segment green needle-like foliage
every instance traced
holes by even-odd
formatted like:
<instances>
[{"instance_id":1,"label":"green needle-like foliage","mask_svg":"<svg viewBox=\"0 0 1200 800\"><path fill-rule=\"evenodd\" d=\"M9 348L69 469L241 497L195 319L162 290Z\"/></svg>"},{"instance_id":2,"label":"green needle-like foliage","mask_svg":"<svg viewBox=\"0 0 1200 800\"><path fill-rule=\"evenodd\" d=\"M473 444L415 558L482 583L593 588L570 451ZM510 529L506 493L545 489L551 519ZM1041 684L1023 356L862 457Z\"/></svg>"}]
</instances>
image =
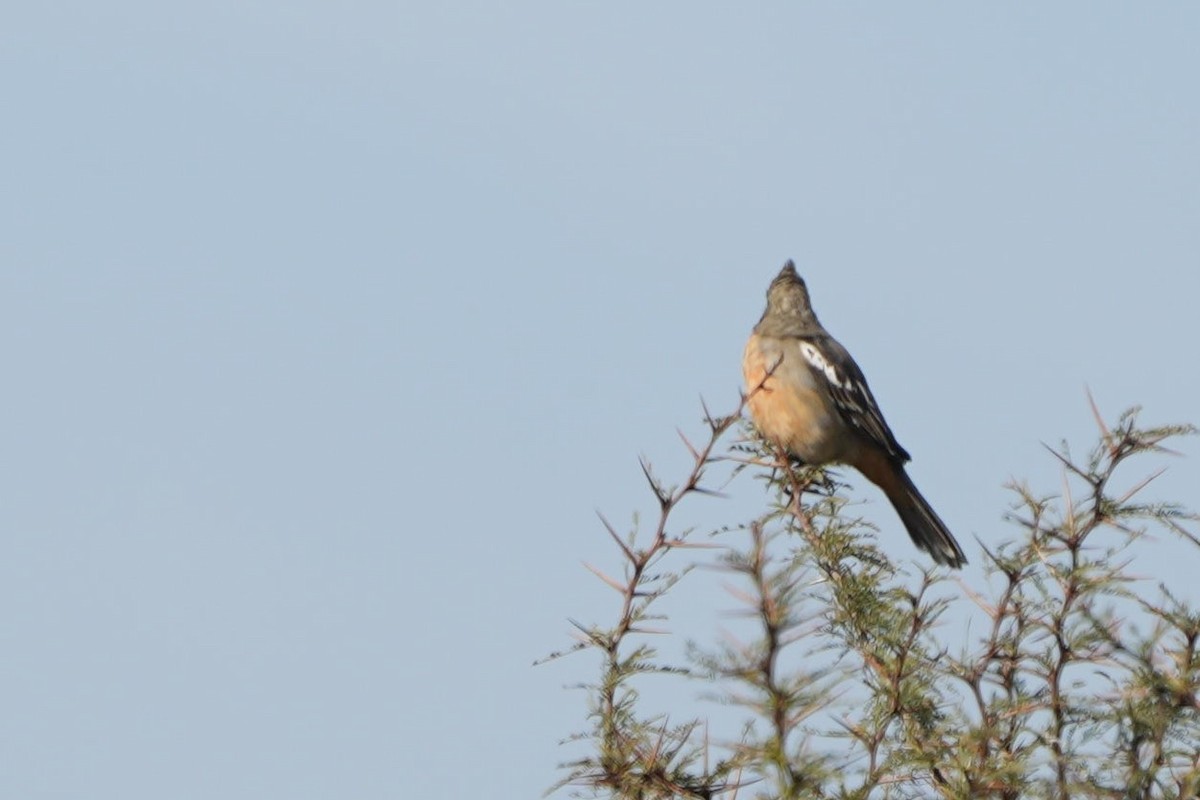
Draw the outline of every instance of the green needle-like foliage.
<instances>
[{"instance_id":1,"label":"green needle-like foliage","mask_svg":"<svg viewBox=\"0 0 1200 800\"><path fill-rule=\"evenodd\" d=\"M618 578L592 568L620 597L611 621L581 626L574 651L598 654L600 674L585 686L589 712L586 727L568 740L585 753L566 765L556 790L622 799L695 798L1193 798L1200 796L1200 608L1182 596L1187 588L1153 585L1130 568L1137 555L1156 545L1146 534L1167 532L1189 550L1200 548L1195 515L1178 505L1139 499L1151 477L1114 489L1127 461L1160 459L1169 440L1196 432L1190 425L1140 427L1136 408L1108 426L1097 417L1098 440L1085 459L1075 460L1065 446L1050 452L1063 468L1065 490L1052 496L1015 483L1009 538L990 537L973 556L991 579L986 591L973 590L940 568L909 576L874 545L874 529L849 513L845 486L834 473L795 466L758 440L737 411L727 417L706 416L706 442L688 446L693 467L678 487L668 488L642 463L660 512L653 533L622 536L605 521L622 563ZM689 645L685 663L665 662L651 642L670 635L661 602L679 583L715 571L751 635ZM672 533L678 509L696 495L718 494L750 475L769 487L761 515L710 534ZM647 675L697 686L695 703L677 713L643 712ZM705 697L719 701L723 726L733 708L742 721L722 731L708 718ZM729 446L724 441L737 429L748 434ZM709 485L716 472L724 485Z\"/></svg>"}]
</instances>

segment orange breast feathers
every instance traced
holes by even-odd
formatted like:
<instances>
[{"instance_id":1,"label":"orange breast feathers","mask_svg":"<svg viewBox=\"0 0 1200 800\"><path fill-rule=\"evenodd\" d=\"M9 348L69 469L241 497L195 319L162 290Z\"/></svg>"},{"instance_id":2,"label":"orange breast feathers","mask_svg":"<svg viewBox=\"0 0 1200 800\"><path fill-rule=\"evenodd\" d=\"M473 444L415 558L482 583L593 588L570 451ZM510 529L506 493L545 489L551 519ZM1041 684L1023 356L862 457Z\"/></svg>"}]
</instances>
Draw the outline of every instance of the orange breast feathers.
<instances>
[{"instance_id":1,"label":"orange breast feathers","mask_svg":"<svg viewBox=\"0 0 1200 800\"><path fill-rule=\"evenodd\" d=\"M846 443L837 436L841 426L833 416L836 412L825 394L819 391L795 341L755 335L750 337L745 350L743 364L749 412L755 424L765 436L808 464L817 465L839 460Z\"/></svg>"}]
</instances>

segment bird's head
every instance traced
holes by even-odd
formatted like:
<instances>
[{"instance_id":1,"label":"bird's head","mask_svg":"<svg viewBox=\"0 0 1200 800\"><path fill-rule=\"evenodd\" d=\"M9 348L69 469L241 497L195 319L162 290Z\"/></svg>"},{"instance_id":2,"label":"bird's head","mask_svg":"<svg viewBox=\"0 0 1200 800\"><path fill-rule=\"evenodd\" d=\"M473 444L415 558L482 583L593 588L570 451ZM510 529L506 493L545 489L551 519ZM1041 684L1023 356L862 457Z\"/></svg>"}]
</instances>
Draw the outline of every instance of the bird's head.
<instances>
[{"instance_id":1,"label":"bird's head","mask_svg":"<svg viewBox=\"0 0 1200 800\"><path fill-rule=\"evenodd\" d=\"M779 324L786 324L788 328L802 328L819 325L812 309L809 294L804 280L798 275L793 261L789 259L767 289L767 303L762 322L770 320L776 322L775 328Z\"/></svg>"}]
</instances>

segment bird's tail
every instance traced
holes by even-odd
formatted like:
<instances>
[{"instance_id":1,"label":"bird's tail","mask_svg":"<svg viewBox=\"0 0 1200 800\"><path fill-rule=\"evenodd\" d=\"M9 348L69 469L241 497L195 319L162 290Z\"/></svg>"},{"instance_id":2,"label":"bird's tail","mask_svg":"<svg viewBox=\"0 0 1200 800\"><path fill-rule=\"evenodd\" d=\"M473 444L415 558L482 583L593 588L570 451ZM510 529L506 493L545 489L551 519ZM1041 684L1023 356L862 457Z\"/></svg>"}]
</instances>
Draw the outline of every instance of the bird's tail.
<instances>
[{"instance_id":1,"label":"bird's tail","mask_svg":"<svg viewBox=\"0 0 1200 800\"><path fill-rule=\"evenodd\" d=\"M935 562L958 569L968 562L960 546L945 524L917 489L901 464L893 464L887 479L875 481L885 493L895 509L913 541L919 548L929 553Z\"/></svg>"}]
</instances>

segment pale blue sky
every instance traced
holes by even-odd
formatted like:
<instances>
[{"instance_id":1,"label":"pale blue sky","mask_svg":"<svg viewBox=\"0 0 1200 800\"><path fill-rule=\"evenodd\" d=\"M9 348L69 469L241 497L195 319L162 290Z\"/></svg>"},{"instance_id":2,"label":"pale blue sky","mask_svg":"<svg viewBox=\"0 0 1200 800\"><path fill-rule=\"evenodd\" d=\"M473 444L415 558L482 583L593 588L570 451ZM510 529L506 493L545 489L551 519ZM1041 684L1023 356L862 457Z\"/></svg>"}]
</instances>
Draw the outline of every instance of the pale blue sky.
<instances>
[{"instance_id":1,"label":"pale blue sky","mask_svg":"<svg viewBox=\"0 0 1200 800\"><path fill-rule=\"evenodd\" d=\"M794 257L825 323L857 357L901 442L914 454L913 474L975 561L964 575L979 581L977 544L1007 537L1005 480L1028 475L1049 492L1060 480L1039 441L1092 441L1085 383L1108 415L1141 402L1147 422L1200 421L1195 317L1200 288L1200 5L1076 2L1013 8L972 3L658 3L113 2L14 3L0 14L0 361L5 369L0 454L0 796L8 798L236 798L535 797L557 778L558 740L584 724L584 698L561 688L595 672L586 656L531 669L530 661L569 642L568 619L607 620L615 599L579 565L617 563L594 508L623 525L647 500L635 458L644 452L671 478L686 462L674 429L698 433L699 397L721 412L736 404L741 346L779 264ZM1153 491L1200 505L1200 447L1190 441ZM1195 554L1147 544L1145 573L1194 586ZM890 553L920 563L877 491L859 486ZM722 520L752 515L763 503L758 485L744 480L708 508Z\"/></svg>"}]
</instances>

